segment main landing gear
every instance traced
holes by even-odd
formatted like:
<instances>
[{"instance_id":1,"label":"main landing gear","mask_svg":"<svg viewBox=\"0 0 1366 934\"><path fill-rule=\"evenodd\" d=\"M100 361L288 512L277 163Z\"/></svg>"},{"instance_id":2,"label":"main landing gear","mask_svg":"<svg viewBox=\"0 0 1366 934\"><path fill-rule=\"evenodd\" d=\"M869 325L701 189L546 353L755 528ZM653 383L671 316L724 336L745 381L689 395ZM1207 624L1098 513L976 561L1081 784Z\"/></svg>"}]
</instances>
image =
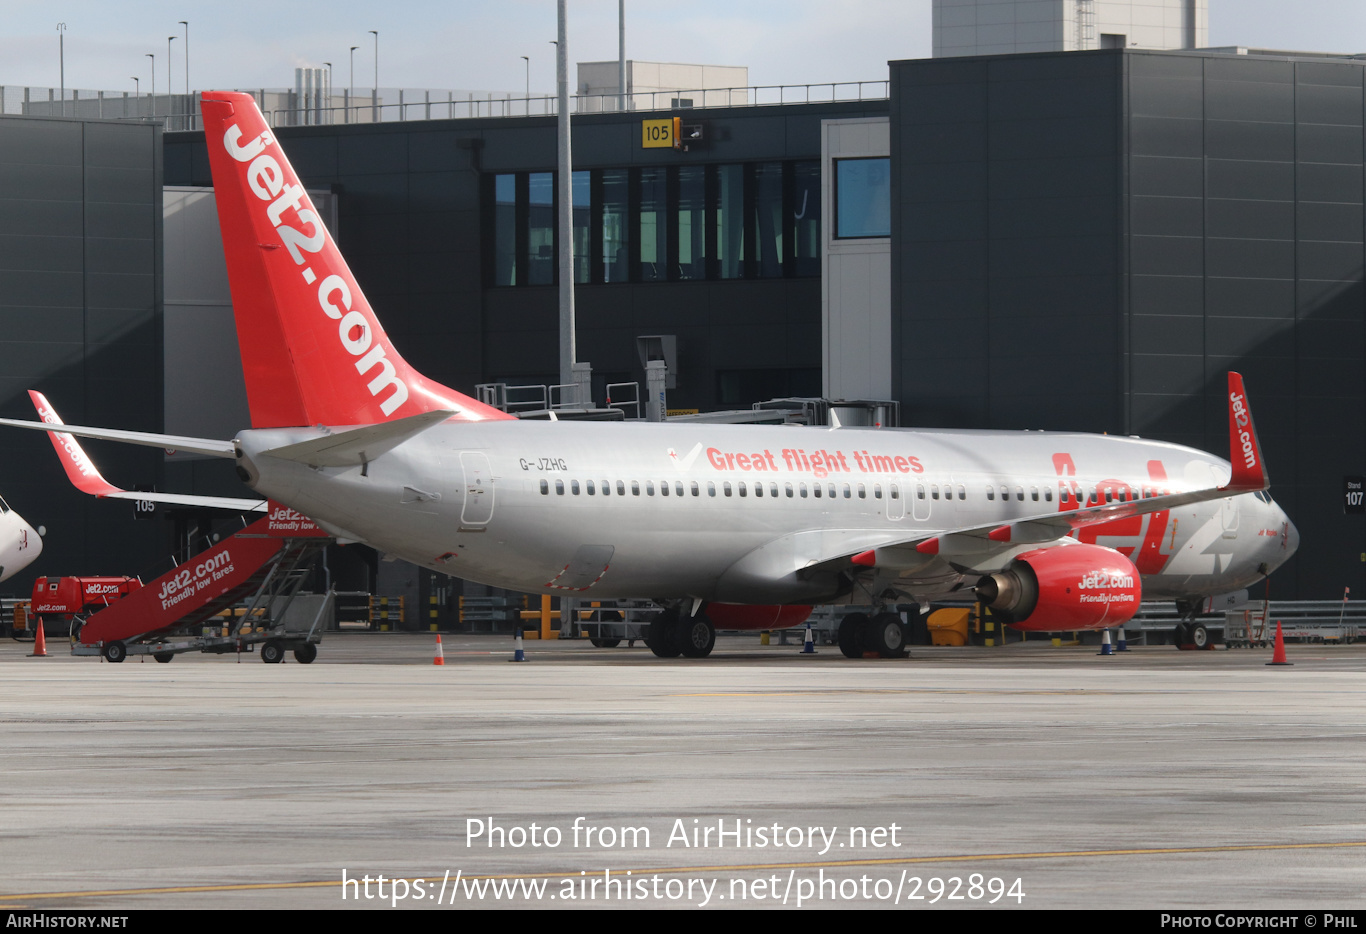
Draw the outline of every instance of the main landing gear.
<instances>
[{"instance_id":1,"label":"main landing gear","mask_svg":"<svg viewBox=\"0 0 1366 934\"><path fill-rule=\"evenodd\" d=\"M670 607L659 614L647 625L644 641L655 655L662 658L678 657L701 658L710 655L715 643L715 627L702 611L690 616L676 607Z\"/></svg>"},{"instance_id":2,"label":"main landing gear","mask_svg":"<svg viewBox=\"0 0 1366 934\"><path fill-rule=\"evenodd\" d=\"M867 653L874 653L883 658L904 657L907 637L905 624L897 613L883 611L871 616L863 613L851 613L842 618L838 631L838 644L843 655L849 658L862 658Z\"/></svg>"}]
</instances>

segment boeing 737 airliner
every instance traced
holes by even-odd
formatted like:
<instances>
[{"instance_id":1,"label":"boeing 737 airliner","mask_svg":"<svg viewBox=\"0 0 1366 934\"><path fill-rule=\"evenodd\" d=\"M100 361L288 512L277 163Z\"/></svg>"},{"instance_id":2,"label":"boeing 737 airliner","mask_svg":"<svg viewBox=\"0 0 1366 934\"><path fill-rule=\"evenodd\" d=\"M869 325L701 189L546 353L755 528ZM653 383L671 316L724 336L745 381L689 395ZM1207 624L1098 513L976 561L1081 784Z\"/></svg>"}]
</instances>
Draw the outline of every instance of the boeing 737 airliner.
<instances>
[{"instance_id":1,"label":"boeing 737 airliner","mask_svg":"<svg viewBox=\"0 0 1366 934\"><path fill-rule=\"evenodd\" d=\"M390 342L250 94L209 92L202 108L253 425L226 442L65 425L60 432L229 457L250 489L294 508L340 538L363 542L427 568L516 591L601 598L650 597L662 606L646 640L657 655L709 654L716 628L771 628L800 622L811 603L865 605L840 627L845 654L899 653L906 636L891 604L976 597L1018 628L1047 631L1109 628L1132 618L1143 595L1196 605L1202 597L1240 589L1267 576L1296 550L1298 533L1266 491L1269 484L1242 380L1230 372L1227 401L1232 462L1191 448L1131 438L1070 433L519 421L426 378L408 366ZM5 424L56 430L57 426L4 420Z\"/></svg>"}]
</instances>

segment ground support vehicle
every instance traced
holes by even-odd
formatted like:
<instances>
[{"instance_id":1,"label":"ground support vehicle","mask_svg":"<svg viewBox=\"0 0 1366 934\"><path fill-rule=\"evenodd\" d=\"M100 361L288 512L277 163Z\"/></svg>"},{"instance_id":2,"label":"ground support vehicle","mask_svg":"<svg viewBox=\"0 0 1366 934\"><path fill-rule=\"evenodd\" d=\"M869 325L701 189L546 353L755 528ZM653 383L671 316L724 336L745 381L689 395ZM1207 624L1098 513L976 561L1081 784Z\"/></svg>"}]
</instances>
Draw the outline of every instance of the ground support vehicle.
<instances>
[{"instance_id":1,"label":"ground support vehicle","mask_svg":"<svg viewBox=\"0 0 1366 934\"><path fill-rule=\"evenodd\" d=\"M309 663L315 659L331 597L321 599L307 627L286 622L306 575L308 562L333 540L300 514L273 504L266 516L156 579L88 615L74 616L70 632L73 655L99 655L109 662L121 662L130 654L151 655L159 662L170 662L176 654L191 651L222 654L251 651L259 644L262 661L278 664L291 649L299 663ZM214 620L219 614L245 600L247 610L224 621Z\"/></svg>"}]
</instances>

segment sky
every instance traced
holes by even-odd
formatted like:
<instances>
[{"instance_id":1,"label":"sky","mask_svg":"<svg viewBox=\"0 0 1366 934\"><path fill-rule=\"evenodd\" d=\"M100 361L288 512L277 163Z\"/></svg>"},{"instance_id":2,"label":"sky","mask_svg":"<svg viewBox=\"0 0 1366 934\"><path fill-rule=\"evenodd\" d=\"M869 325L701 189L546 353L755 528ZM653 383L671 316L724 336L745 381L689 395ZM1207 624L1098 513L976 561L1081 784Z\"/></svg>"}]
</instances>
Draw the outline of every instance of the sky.
<instances>
[{"instance_id":1,"label":"sky","mask_svg":"<svg viewBox=\"0 0 1366 934\"><path fill-rule=\"evenodd\" d=\"M158 91L165 91L167 37L174 34L171 77L177 90L185 88L185 42L179 20L189 20L189 73L194 89L292 86L294 68L332 62L334 87L348 84L353 44L356 86L372 86L375 64L373 29L379 32L379 84L384 87L517 91L525 88L528 55L532 93L554 91L555 0L414 0L385 4L347 0L122 0L0 0L0 85L58 86L59 80L58 22L65 22L65 86L71 88L132 91L134 75L146 93L154 53ZM627 56L639 60L748 66L751 86L886 79L888 59L929 57L931 49L930 0L688 0L627 0ZM1366 2L1352 0L1209 0L1210 44L1343 52L1366 51ZM618 35L616 0L568 0L570 62L616 60Z\"/></svg>"}]
</instances>

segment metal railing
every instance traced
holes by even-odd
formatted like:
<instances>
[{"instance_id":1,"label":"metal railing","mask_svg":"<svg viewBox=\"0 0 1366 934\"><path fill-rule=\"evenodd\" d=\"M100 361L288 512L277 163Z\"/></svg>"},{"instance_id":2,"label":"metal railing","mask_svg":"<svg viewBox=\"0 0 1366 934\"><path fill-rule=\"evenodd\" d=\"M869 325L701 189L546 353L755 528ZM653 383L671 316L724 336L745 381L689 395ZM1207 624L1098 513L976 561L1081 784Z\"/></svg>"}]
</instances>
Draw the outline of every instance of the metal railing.
<instances>
[{"instance_id":1,"label":"metal railing","mask_svg":"<svg viewBox=\"0 0 1366 934\"><path fill-rule=\"evenodd\" d=\"M257 88L240 90L253 95L271 126L334 124L556 115L558 99L551 95L529 95L505 92L391 88L330 90L324 95L308 95L302 104L294 88ZM203 127L197 107L198 94L107 91L0 85L0 115L54 116L164 122L168 130L196 130ZM889 93L889 80L638 92L627 95L627 112L683 111L721 108L887 100ZM621 95L613 93L572 96L572 113L579 114L622 112Z\"/></svg>"},{"instance_id":2,"label":"metal railing","mask_svg":"<svg viewBox=\"0 0 1366 934\"><path fill-rule=\"evenodd\" d=\"M639 382L613 382L606 385L606 407L619 409L625 414L629 406L631 411L630 417L634 419L641 419L641 404ZM626 399L624 391L628 386L630 390L630 397Z\"/></svg>"}]
</instances>

